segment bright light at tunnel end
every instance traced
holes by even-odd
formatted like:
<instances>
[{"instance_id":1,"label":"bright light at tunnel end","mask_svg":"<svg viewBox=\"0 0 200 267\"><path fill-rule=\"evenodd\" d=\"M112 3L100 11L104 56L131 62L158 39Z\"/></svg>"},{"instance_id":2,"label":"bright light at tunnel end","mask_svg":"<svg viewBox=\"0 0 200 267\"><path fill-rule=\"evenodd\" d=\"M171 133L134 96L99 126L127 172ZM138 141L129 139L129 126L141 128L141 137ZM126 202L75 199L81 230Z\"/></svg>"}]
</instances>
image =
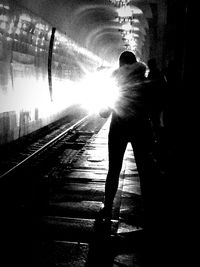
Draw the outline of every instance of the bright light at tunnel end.
<instances>
[{"instance_id":1,"label":"bright light at tunnel end","mask_svg":"<svg viewBox=\"0 0 200 267\"><path fill-rule=\"evenodd\" d=\"M114 70L108 69L105 69L101 70L86 74L85 76L78 85L79 88L78 93L79 91L79 96L77 96L79 99L80 104L90 113L99 113L100 110L107 107L114 108L115 103L119 96L119 90L117 86L116 81L112 76L112 71Z\"/></svg>"}]
</instances>

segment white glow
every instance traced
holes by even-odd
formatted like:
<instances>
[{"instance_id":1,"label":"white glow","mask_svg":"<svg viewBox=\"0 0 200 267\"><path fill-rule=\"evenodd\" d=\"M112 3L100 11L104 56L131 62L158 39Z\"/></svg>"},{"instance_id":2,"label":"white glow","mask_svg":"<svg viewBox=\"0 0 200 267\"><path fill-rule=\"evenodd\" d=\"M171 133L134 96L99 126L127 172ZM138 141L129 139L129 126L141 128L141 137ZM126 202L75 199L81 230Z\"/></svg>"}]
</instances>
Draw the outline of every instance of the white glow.
<instances>
[{"instance_id":1,"label":"white glow","mask_svg":"<svg viewBox=\"0 0 200 267\"><path fill-rule=\"evenodd\" d=\"M133 38L133 34L131 33L127 33L129 34L125 34L124 37L124 38L128 40L132 40Z\"/></svg>"},{"instance_id":2,"label":"white glow","mask_svg":"<svg viewBox=\"0 0 200 267\"><path fill-rule=\"evenodd\" d=\"M139 19L134 18L133 20L132 18L132 22L135 23L139 23L140 22Z\"/></svg>"},{"instance_id":3,"label":"white glow","mask_svg":"<svg viewBox=\"0 0 200 267\"><path fill-rule=\"evenodd\" d=\"M139 8L135 6L131 6L132 13L135 14L143 14L143 11Z\"/></svg>"},{"instance_id":4,"label":"white glow","mask_svg":"<svg viewBox=\"0 0 200 267\"><path fill-rule=\"evenodd\" d=\"M133 27L133 30L136 31L140 31L140 28L138 27Z\"/></svg>"},{"instance_id":5,"label":"white glow","mask_svg":"<svg viewBox=\"0 0 200 267\"><path fill-rule=\"evenodd\" d=\"M135 14L143 14L143 11L137 7L135 6L126 5L124 6L123 6L117 9L118 16L121 17L131 17Z\"/></svg>"},{"instance_id":6,"label":"white glow","mask_svg":"<svg viewBox=\"0 0 200 267\"><path fill-rule=\"evenodd\" d=\"M47 79L40 78L36 80L35 78L31 77L16 77L14 80L14 89L10 83L6 92L0 91L0 113L4 112L15 111L17 115L18 119L17 123L19 126L19 115L21 111L29 111L32 122L34 119L34 114L36 107L39 111L39 119L43 119L48 118L55 115L64 110L69 106L77 102L76 98L77 94L76 88L74 83L68 80L63 81L59 80L53 80L53 101L51 101L50 96L48 83Z\"/></svg>"},{"instance_id":7,"label":"white glow","mask_svg":"<svg viewBox=\"0 0 200 267\"><path fill-rule=\"evenodd\" d=\"M131 17L132 15L132 11L130 7L131 6L123 6L119 8L118 7L117 12L119 17Z\"/></svg>"},{"instance_id":8,"label":"white glow","mask_svg":"<svg viewBox=\"0 0 200 267\"><path fill-rule=\"evenodd\" d=\"M125 23L127 24L123 24L121 28L123 29L121 30L129 31L133 29L130 23Z\"/></svg>"},{"instance_id":9,"label":"white glow","mask_svg":"<svg viewBox=\"0 0 200 267\"><path fill-rule=\"evenodd\" d=\"M133 37L139 37L139 35L135 33L133 33Z\"/></svg>"},{"instance_id":10,"label":"white glow","mask_svg":"<svg viewBox=\"0 0 200 267\"><path fill-rule=\"evenodd\" d=\"M111 72L107 70L103 70L96 72L87 74L84 79L80 82L79 87L79 100L83 107L87 109L89 112L93 113L97 113L103 108L109 107L113 108L115 103L118 98L119 94L119 91L115 81L111 76Z\"/></svg>"}]
</instances>

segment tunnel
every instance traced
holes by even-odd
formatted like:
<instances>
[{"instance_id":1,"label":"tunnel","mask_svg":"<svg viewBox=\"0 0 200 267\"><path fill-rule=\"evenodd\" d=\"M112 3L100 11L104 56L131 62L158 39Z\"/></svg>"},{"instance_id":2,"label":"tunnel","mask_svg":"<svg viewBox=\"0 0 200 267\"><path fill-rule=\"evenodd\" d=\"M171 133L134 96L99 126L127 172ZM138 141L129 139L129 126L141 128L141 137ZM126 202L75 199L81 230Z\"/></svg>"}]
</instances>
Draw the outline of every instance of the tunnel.
<instances>
[{"instance_id":1,"label":"tunnel","mask_svg":"<svg viewBox=\"0 0 200 267\"><path fill-rule=\"evenodd\" d=\"M184 196L191 190L188 180L191 174L187 174L186 168L188 164L186 151L188 138L183 135L188 130L186 105L182 99L186 91L186 99L193 78L192 61L191 51L193 51L191 28L194 28L191 11L191 1L187 0L51 0L0 0L0 151L3 151L0 160L4 160L4 152L30 136L50 127L56 122L64 120L67 116L81 113L85 115L97 114L103 105L111 105L117 96L115 86L109 78L111 73L118 68L120 55L124 50L133 52L137 60L146 66L147 76L149 69L148 63L150 59L155 59L158 68L167 81L170 69L172 79L166 95L168 103L167 110L167 144L169 153L170 175L164 176L156 186L151 186L156 194L158 190L162 200L163 208L162 213L166 219L161 230L160 244L155 244L158 251L154 251L154 246L150 250L150 254L165 252L158 257L163 265L154 265L159 267L172 266L180 266L181 259L186 261L186 238L188 234L188 222L191 218L188 209L188 198ZM0 203L4 205L4 197L9 198L9 194L4 189L3 174L0 180L2 197ZM24 176L19 186L15 180L17 191L22 185L28 193L31 186ZM4 219L8 212L9 227L15 225L12 214L6 209ZM87 161L97 164L101 162L100 153L96 159ZM144 267L137 265L124 265L120 262L117 266ZM47 190L43 188L38 190L42 194L47 194ZM157 231L154 219L150 224ZM71 148L72 142L67 141L65 145ZM17 194L13 185L13 200ZM6 187L12 187L8 179ZM168 258L168 249L173 255ZM16 218L21 207L17 207ZM87 132L84 137L89 136L92 132ZM176 251L177 246L181 248L181 252ZM83 144L82 139L76 147ZM51 266L69 266L56 264ZM184 175L188 175L186 179L182 179ZM77 265L68 265L74 267L81 267ZM17 245L15 239L12 244ZM150 238L154 239L152 232ZM155 199L158 204L160 199ZM127 156L127 160L133 160ZM166 239L169 245L165 244ZM22 213L22 222L24 218ZM98 250L102 249L101 245Z\"/></svg>"},{"instance_id":2,"label":"tunnel","mask_svg":"<svg viewBox=\"0 0 200 267\"><path fill-rule=\"evenodd\" d=\"M151 58L155 58L160 69L165 70L170 62L175 59L180 80L183 80L187 72L186 67L187 56L186 52L187 46L186 33L188 29L187 22L188 18L187 1L181 4L177 1L158 1L154 0L144 1L76 1L30 1L26 0L8 1L1 1L1 14L1 77L0 144L6 144L40 128L63 116L67 107L78 102L75 96L75 84L85 73L92 72L100 66L115 66L121 52L126 49L134 51L138 59L145 63Z\"/></svg>"}]
</instances>

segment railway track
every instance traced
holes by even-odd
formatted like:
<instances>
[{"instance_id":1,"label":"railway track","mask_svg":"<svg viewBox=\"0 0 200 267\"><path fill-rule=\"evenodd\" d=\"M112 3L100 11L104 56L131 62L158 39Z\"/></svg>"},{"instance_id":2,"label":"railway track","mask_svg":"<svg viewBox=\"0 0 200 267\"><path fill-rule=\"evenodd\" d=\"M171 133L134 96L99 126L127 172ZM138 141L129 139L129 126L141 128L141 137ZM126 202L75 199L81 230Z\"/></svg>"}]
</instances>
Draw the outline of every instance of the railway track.
<instances>
[{"instance_id":1,"label":"railway track","mask_svg":"<svg viewBox=\"0 0 200 267\"><path fill-rule=\"evenodd\" d=\"M85 112L81 110L77 107L72 107L66 111L66 116L38 130L20 138L17 140L5 145L1 145L0 164L0 176L1 176L30 156L57 136L62 133L84 117Z\"/></svg>"},{"instance_id":2,"label":"railway track","mask_svg":"<svg viewBox=\"0 0 200 267\"><path fill-rule=\"evenodd\" d=\"M0 179L8 175L18 169L22 167L30 161L37 157L46 150L47 150L54 145L63 139L66 138L66 134L68 139L72 136L74 130L75 132L78 127L79 127L88 119L89 115L87 115L65 130L61 130L62 132L60 133L60 129L58 129L52 133L37 141L32 144L25 150L16 152L16 153L15 157L7 158L5 162L6 162L6 166L8 170L3 172L0 177Z\"/></svg>"},{"instance_id":3,"label":"railway track","mask_svg":"<svg viewBox=\"0 0 200 267\"><path fill-rule=\"evenodd\" d=\"M91 115L87 115L79 119L73 120L69 123L65 124L64 123L60 126L52 130L37 140L33 140L30 144L29 142L26 147L21 146L15 147L9 151L9 149L2 154L0 162L1 167L0 170L0 179L19 169L32 160L37 157L46 150L55 145L60 141L64 140L64 138L70 139L73 135L80 133L81 129L89 118L91 119L92 117ZM88 136L93 134L95 131L89 129Z\"/></svg>"}]
</instances>

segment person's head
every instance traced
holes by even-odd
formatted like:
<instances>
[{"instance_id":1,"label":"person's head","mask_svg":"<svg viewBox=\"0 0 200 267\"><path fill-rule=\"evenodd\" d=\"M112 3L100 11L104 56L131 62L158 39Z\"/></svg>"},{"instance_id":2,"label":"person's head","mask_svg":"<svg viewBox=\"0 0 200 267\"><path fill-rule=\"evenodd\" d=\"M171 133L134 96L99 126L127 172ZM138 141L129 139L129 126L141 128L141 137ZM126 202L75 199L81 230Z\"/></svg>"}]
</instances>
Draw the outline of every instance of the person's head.
<instances>
[{"instance_id":1,"label":"person's head","mask_svg":"<svg viewBox=\"0 0 200 267\"><path fill-rule=\"evenodd\" d=\"M131 65L136 62L137 62L136 57L134 53L130 51L124 51L120 54L119 61L119 66L122 66L126 64Z\"/></svg>"}]
</instances>

